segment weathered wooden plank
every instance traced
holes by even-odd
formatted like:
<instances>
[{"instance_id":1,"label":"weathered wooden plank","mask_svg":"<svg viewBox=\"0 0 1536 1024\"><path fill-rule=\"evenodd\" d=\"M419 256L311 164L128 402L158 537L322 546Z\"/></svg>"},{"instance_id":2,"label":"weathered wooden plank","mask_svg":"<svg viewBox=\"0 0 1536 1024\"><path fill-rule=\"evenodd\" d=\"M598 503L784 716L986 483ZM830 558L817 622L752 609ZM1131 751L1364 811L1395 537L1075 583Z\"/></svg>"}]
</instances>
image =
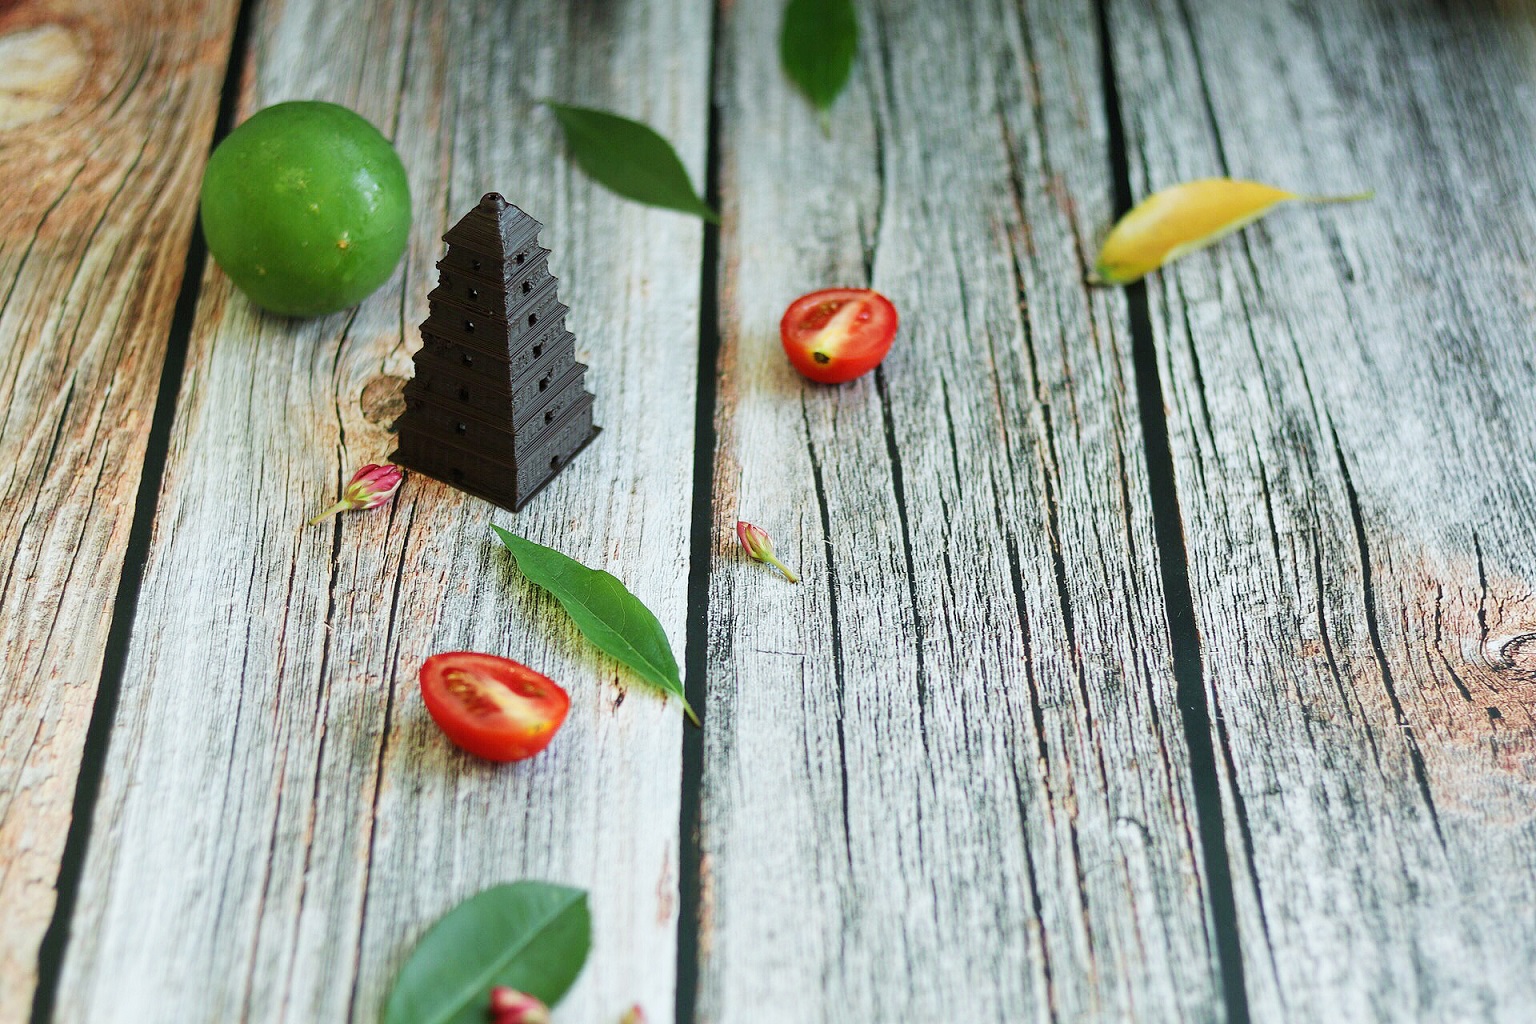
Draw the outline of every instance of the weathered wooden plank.
<instances>
[{"instance_id":1,"label":"weathered wooden plank","mask_svg":"<svg viewBox=\"0 0 1536 1024\"><path fill-rule=\"evenodd\" d=\"M1531 237L1536 237L1536 118L1531 106L1536 28L1530 5L1395 3L1277 5L1210 1L1115 4L1113 25L1135 191L1224 171L1308 190L1378 188L1370 205L1293 210L1152 280L1150 292L1208 683L1215 694L1250 1001L1255 1020L1526 1020L1536 999L1536 599L1536 420Z\"/></svg>"},{"instance_id":2,"label":"weathered wooden plank","mask_svg":"<svg viewBox=\"0 0 1536 1024\"><path fill-rule=\"evenodd\" d=\"M665 1017L674 992L681 714L580 642L555 604L532 595L488 533L492 520L619 574L657 613L680 651L684 618L701 237L698 220L628 205L587 182L560 156L555 126L532 100L557 95L643 117L675 140L695 176L703 173L709 11L701 2L572 4L289 2L258 10L244 111L292 97L330 98L356 108L397 140L417 197L415 230L405 270L354 312L302 323L258 315L215 271L205 281L121 703L61 990L59 1020L373 1020L404 955L438 914L488 883L540 876L590 888L596 935L592 960L561 1013L565 1020L612 1020L633 999ZM541 219L605 433L530 506L515 517L423 478L409 480L390 510L346 516L319 530L302 525L356 465L388 455L390 411L371 400L408 372L443 230L493 188ZM496 768L450 751L417 696L416 669L428 654L476 649L523 659L569 687L571 716L550 750L524 765Z\"/></svg>"},{"instance_id":3,"label":"weathered wooden plank","mask_svg":"<svg viewBox=\"0 0 1536 1024\"><path fill-rule=\"evenodd\" d=\"M1084 235L1110 215L1111 194L1095 11L1091 4L926 4L889 0L865 6L861 64L824 140L812 112L782 78L773 45L780 5L736 4L725 13L721 354L703 847L701 1021L1074 1020L1209 1020L1222 1016L1158 576L1123 297L1083 289ZM870 283L892 298L904 318L896 346L878 374L835 389L806 384L785 363L774 329L789 300L818 286ZM767 527L807 581L797 588L743 560L729 533L737 516Z\"/></svg>"},{"instance_id":4,"label":"weathered wooden plank","mask_svg":"<svg viewBox=\"0 0 1536 1024\"><path fill-rule=\"evenodd\" d=\"M84 739L100 678L113 600L117 592L167 339L187 254L197 183L213 129L236 5L226 0L97 4L57 0L0 4L0 263L0 808L0 1020L23 1020L32 1001L39 942L50 920Z\"/></svg>"}]
</instances>

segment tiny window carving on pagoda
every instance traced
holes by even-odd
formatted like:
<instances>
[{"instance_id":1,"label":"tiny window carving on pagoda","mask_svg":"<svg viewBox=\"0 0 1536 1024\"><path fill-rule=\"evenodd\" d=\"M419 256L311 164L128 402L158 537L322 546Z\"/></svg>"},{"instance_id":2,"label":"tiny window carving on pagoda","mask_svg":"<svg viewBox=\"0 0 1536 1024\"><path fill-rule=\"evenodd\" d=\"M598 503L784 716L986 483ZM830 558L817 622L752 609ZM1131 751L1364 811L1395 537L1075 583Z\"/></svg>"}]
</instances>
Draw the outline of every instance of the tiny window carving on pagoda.
<instances>
[{"instance_id":1,"label":"tiny window carving on pagoda","mask_svg":"<svg viewBox=\"0 0 1536 1024\"><path fill-rule=\"evenodd\" d=\"M406 410L398 422L398 447L391 460L514 511L523 507L601 431L593 423L593 396L584 389L585 366L575 360L575 339L561 322L567 310L556 298L543 247L536 246L542 225L492 192L443 236L448 248L439 264L439 285L429 296L429 317L421 326L424 344L414 356L415 376L405 390ZM467 265L482 275L460 300L444 267ZM473 300L491 316L471 315L466 300ZM514 266L521 281L517 289L512 288ZM480 398L470 405L471 386ZM538 291L537 309L530 295Z\"/></svg>"}]
</instances>

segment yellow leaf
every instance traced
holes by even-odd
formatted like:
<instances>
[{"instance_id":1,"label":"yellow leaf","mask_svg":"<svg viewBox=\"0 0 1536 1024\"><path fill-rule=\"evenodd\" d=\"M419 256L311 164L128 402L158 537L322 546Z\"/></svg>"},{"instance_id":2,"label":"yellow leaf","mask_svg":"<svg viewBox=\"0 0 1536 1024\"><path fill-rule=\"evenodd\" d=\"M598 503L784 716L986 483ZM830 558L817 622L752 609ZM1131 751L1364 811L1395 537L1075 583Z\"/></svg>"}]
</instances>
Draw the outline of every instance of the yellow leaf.
<instances>
[{"instance_id":1,"label":"yellow leaf","mask_svg":"<svg viewBox=\"0 0 1536 1024\"><path fill-rule=\"evenodd\" d=\"M1116 285L1132 283L1166 263L1211 244L1257 219L1279 204L1290 201L1317 203L1360 201L1373 197L1373 192L1342 196L1316 196L1300 195L1255 182L1220 178L1211 178L1179 184L1157 192L1142 201L1117 222L1102 246L1090 283Z\"/></svg>"}]
</instances>

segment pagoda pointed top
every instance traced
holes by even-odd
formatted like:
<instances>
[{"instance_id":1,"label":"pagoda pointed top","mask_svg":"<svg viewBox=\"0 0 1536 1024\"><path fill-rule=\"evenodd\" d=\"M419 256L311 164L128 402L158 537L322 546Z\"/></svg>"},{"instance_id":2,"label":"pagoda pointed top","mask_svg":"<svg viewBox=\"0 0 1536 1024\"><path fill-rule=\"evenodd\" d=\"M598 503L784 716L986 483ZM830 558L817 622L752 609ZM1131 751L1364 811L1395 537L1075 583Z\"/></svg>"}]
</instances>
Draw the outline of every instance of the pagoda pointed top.
<instances>
[{"instance_id":1,"label":"pagoda pointed top","mask_svg":"<svg viewBox=\"0 0 1536 1024\"><path fill-rule=\"evenodd\" d=\"M504 264L516 254L527 250L535 243L542 224L508 201L500 193L490 192L485 194L477 205L442 237L450 246L459 247L488 260Z\"/></svg>"}]
</instances>

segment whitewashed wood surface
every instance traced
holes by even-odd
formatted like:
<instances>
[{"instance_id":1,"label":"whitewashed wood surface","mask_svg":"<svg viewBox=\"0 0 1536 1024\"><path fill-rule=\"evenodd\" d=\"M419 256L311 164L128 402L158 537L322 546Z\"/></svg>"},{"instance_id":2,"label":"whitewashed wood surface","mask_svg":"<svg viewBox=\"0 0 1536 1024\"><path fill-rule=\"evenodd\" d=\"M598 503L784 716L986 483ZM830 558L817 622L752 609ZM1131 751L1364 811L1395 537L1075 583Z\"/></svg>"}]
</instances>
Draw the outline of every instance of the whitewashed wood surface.
<instances>
[{"instance_id":1,"label":"whitewashed wood surface","mask_svg":"<svg viewBox=\"0 0 1536 1024\"><path fill-rule=\"evenodd\" d=\"M205 278L131 651L58 999L58 1021L373 1021L407 952L430 924L459 900L494 883L533 876L590 890L594 954L560 1011L563 1021L612 1020L637 1000L660 1018L671 1010L674 985L681 711L591 652L553 601L534 595L492 539L492 521L615 572L651 607L682 650L690 506L701 230L698 220L626 204L583 179L558 152L556 126L532 101L552 95L640 116L674 139L696 177L704 173L708 9L701 4L287 3L257 7L242 111L297 97L332 99L358 110L398 143L416 198L415 230L404 269L355 311L308 322L259 315L213 268ZM516 517L424 478L410 479L388 510L346 515L315 529L304 525L357 466L389 454L388 412L365 410L360 396L380 377L408 375L443 230L493 189L540 218L582 359L589 362L603 436ZM544 756L516 766L496 767L453 751L423 709L415 673L429 654L462 648L500 654L531 664L567 686L574 702L565 728Z\"/></svg>"},{"instance_id":2,"label":"whitewashed wood surface","mask_svg":"<svg viewBox=\"0 0 1536 1024\"><path fill-rule=\"evenodd\" d=\"M355 311L306 323L258 314L212 266L202 278L160 494L136 511L155 523L116 707L59 964L41 965L53 1021L372 1021L408 949L443 910L490 883L536 876L591 889L596 947L558 1022L609 1024L637 1000L655 1021L1523 1021L1536 1000L1536 322L1530 238L1536 237L1536 12L1530 3L1204 0L868 0L856 73L824 136L778 66L779 2L249 0L239 114L288 98L328 98L360 110L397 142L417 199L411 250L399 274ZM22 186L0 202L0 495L0 652L0 1022L27 1017L110 619L233 8L177 4L150 17L26 0L0 6L0 166ZM359 464L382 459L445 228L494 188L541 220L605 433L517 516L418 477L386 509L304 527ZM1130 291L1085 289L1081 279L1118 201L1182 179L1225 173L1315 192L1379 190L1369 205L1289 209ZM492 521L615 572L660 615L705 715L704 732L579 639L554 603L531 592L489 536ZM511 655L567 684L573 712L549 753L497 768L453 752L424 713L415 679L422 658L452 648ZM714 182L724 227L619 201L574 170L536 99L545 96L638 116L674 141L696 183ZM903 329L881 372L838 389L806 384L783 361L775 325L792 297L830 284L874 285L901 308ZM806 582L794 587L740 554L730 530L737 517L765 526ZM90 35L78 54L60 34L24 35L50 19ZM71 95L70 68L98 61Z\"/></svg>"},{"instance_id":3,"label":"whitewashed wood surface","mask_svg":"<svg viewBox=\"0 0 1536 1024\"><path fill-rule=\"evenodd\" d=\"M190 202L214 126L236 5L225 1L103 4L59 2L0 4L0 295L0 922L0 1021L23 1020L32 1003L40 943L52 917L80 762L97 694L167 344L196 207Z\"/></svg>"},{"instance_id":4,"label":"whitewashed wood surface","mask_svg":"<svg viewBox=\"0 0 1536 1024\"><path fill-rule=\"evenodd\" d=\"M805 100L781 87L772 5L735 4L724 25L720 380L704 801L701 1021L1196 1020L1219 1017L1219 984L1204 909L1191 791L1157 574L1124 303L1119 293L1090 292L1082 282L1090 237L1113 213L1093 5L972 4L954 8L891 0L863 6L863 60L823 139ZM797 294L830 284L877 287L904 315L895 346L877 373L836 389L805 383L785 362L776 333L778 315ZM798 588L745 561L727 538L737 516L765 527L806 581Z\"/></svg>"},{"instance_id":5,"label":"whitewashed wood surface","mask_svg":"<svg viewBox=\"0 0 1536 1024\"><path fill-rule=\"evenodd\" d=\"M1310 192L1378 190L1371 204L1283 211L1240 238L1151 281L1150 290L1207 677L1216 695L1249 1000L1255 1021L1529 1021L1536 1005L1536 480L1536 295L1532 240L1536 238L1536 24L1530 4L1318 3L1283 5L1205 1L1113 5L1113 38L1127 125L1128 162L1138 191L1219 172Z\"/></svg>"}]
</instances>

